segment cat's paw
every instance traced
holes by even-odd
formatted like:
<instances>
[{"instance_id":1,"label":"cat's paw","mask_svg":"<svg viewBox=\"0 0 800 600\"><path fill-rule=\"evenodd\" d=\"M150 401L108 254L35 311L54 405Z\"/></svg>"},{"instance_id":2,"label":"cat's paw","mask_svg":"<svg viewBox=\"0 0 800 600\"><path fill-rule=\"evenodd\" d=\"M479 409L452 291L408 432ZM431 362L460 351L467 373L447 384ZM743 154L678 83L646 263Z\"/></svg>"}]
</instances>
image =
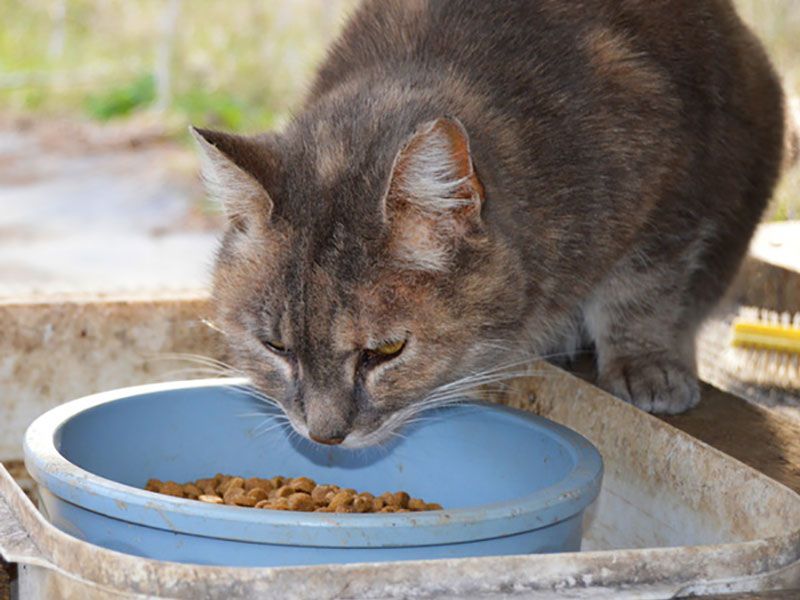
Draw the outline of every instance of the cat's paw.
<instances>
[{"instance_id":1,"label":"cat's paw","mask_svg":"<svg viewBox=\"0 0 800 600\"><path fill-rule=\"evenodd\" d=\"M632 359L613 360L601 373L597 381L600 386L614 395L648 412L666 414L677 414L696 406L700 399L700 392L696 376L685 367L667 359Z\"/></svg>"}]
</instances>

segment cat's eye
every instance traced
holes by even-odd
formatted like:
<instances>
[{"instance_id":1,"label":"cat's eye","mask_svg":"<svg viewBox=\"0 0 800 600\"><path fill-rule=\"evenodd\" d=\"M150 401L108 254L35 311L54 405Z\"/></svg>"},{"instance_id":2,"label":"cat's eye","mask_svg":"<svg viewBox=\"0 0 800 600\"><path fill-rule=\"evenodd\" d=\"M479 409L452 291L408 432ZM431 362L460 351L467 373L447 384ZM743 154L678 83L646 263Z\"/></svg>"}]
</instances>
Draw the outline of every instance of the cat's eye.
<instances>
[{"instance_id":1,"label":"cat's eye","mask_svg":"<svg viewBox=\"0 0 800 600\"><path fill-rule=\"evenodd\" d=\"M369 368L378 364L392 359L398 356L402 351L406 344L406 340L399 340L397 341L387 342L379 345L374 348L368 348L363 351L361 361L363 367Z\"/></svg>"},{"instance_id":2,"label":"cat's eye","mask_svg":"<svg viewBox=\"0 0 800 600\"><path fill-rule=\"evenodd\" d=\"M262 343L268 349L279 354L284 354L288 352L287 347L282 343L276 340L261 339Z\"/></svg>"},{"instance_id":3,"label":"cat's eye","mask_svg":"<svg viewBox=\"0 0 800 600\"><path fill-rule=\"evenodd\" d=\"M399 354L405 345L405 340L398 340L400 341L389 342L381 345L371 350L382 357L387 357Z\"/></svg>"}]
</instances>

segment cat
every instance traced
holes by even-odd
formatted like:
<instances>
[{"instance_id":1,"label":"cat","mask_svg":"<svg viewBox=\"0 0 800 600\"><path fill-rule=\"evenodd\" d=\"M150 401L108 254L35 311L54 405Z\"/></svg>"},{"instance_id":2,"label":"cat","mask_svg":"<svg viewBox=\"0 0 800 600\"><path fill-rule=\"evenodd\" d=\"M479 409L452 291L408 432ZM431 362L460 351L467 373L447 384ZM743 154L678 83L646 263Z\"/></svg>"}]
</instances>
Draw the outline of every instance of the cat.
<instances>
[{"instance_id":1,"label":"cat","mask_svg":"<svg viewBox=\"0 0 800 600\"><path fill-rule=\"evenodd\" d=\"M727 0L493 0L367 0L354 12L318 71L303 106L282 131L250 136L195 129L208 193L223 202L229 223L216 259L212 299L237 365L261 393L281 405L297 433L321 443L357 447L383 443L399 425L426 407L446 403L477 385L497 381L519 357L545 356L589 343L595 348L598 385L651 413L680 413L699 402L694 353L694 333L734 276L779 175L784 137L782 87L763 50Z\"/></svg>"}]
</instances>

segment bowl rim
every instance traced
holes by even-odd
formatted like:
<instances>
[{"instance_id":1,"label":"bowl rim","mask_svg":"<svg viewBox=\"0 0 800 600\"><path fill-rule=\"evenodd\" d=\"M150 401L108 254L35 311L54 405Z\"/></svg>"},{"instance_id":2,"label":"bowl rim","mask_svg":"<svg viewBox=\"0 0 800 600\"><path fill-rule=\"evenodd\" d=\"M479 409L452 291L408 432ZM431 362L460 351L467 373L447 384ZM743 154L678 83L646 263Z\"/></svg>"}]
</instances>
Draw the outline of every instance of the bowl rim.
<instances>
[{"instance_id":1,"label":"bowl rim","mask_svg":"<svg viewBox=\"0 0 800 600\"><path fill-rule=\"evenodd\" d=\"M593 502L599 493L604 467L600 454L588 440L576 432L546 418L502 405L485 402L471 402L510 417L535 422L573 454L574 467L560 480L533 493L510 500L471 507L425 512L373 514L291 512L287 511L254 511L250 508L210 505L192 500L166 496L110 480L85 470L66 459L57 449L56 440L62 426L73 417L99 406L141 395L209 388L233 388L249 384L245 378L213 378L131 386L94 394L64 403L39 416L28 428L24 437L25 464L33 479L42 487L61 500L107 517L149 527L183 534L277 545L367 548L436 545L476 541L517 534L553 525L577 515Z\"/></svg>"}]
</instances>

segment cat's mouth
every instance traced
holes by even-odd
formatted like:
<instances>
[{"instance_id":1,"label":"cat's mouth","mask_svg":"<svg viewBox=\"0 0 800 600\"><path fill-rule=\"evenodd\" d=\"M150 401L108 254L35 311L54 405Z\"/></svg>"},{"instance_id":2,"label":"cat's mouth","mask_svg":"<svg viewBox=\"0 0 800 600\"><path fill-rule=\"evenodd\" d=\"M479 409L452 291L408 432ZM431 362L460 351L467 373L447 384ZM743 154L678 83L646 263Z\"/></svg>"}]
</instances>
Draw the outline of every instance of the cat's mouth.
<instances>
[{"instance_id":1,"label":"cat's mouth","mask_svg":"<svg viewBox=\"0 0 800 600\"><path fill-rule=\"evenodd\" d=\"M372 444L368 441L363 441L364 436L359 434L359 432L350 432L342 436L331 438L321 437L310 432L306 423L287 413L290 425L295 432L306 439L325 446L338 446L346 448L362 448Z\"/></svg>"},{"instance_id":2,"label":"cat's mouth","mask_svg":"<svg viewBox=\"0 0 800 600\"><path fill-rule=\"evenodd\" d=\"M324 438L316 436L313 434L309 434L309 438L315 442L320 443L318 444L333 446L342 444L347 437L342 437Z\"/></svg>"},{"instance_id":3,"label":"cat's mouth","mask_svg":"<svg viewBox=\"0 0 800 600\"><path fill-rule=\"evenodd\" d=\"M331 438L323 438L315 435L309 431L308 427L305 423L290 416L289 423L296 433L304 438L324 446L336 446L349 449L355 449L373 446L380 445L388 439L392 437L392 429L385 428L383 424L372 431L361 431L355 430L348 433L343 437Z\"/></svg>"}]
</instances>

